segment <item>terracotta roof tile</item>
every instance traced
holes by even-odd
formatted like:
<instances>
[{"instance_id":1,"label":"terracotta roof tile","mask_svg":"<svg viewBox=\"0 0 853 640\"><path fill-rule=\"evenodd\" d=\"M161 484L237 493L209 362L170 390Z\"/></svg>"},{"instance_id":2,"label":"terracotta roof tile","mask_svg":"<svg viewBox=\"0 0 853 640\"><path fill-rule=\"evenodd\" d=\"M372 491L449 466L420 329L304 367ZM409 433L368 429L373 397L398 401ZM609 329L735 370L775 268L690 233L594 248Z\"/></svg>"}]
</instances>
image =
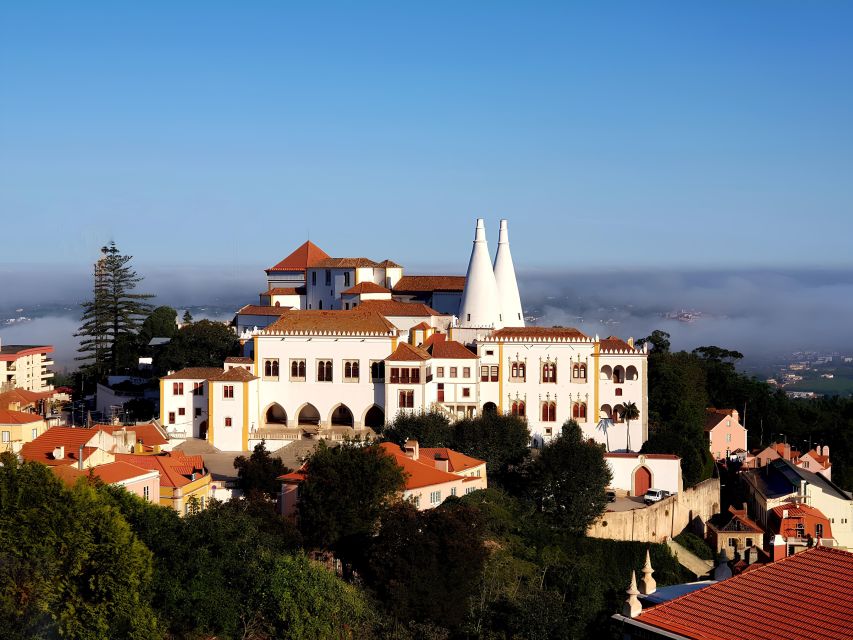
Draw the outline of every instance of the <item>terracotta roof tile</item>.
<instances>
[{"instance_id":1,"label":"terracotta roof tile","mask_svg":"<svg viewBox=\"0 0 853 640\"><path fill-rule=\"evenodd\" d=\"M476 359L479 357L459 342L451 340L435 340L429 345L428 350L431 354L433 358L440 359Z\"/></svg>"},{"instance_id":2,"label":"terracotta roof tile","mask_svg":"<svg viewBox=\"0 0 853 640\"><path fill-rule=\"evenodd\" d=\"M324 251L310 241L307 241L293 252L274 266L267 269L267 274L271 271L304 271L309 267L314 266L316 263L329 257Z\"/></svg>"},{"instance_id":3,"label":"terracotta roof tile","mask_svg":"<svg viewBox=\"0 0 853 640\"><path fill-rule=\"evenodd\" d=\"M397 444L385 442L380 445L386 452L394 457L397 463L406 472L406 489L410 490L448 482L457 481L461 479L459 475L443 471L435 467L433 459L423 460L413 460L406 455Z\"/></svg>"},{"instance_id":4,"label":"terracotta roof tile","mask_svg":"<svg viewBox=\"0 0 853 640\"><path fill-rule=\"evenodd\" d=\"M253 364L253 359L249 357L233 356L231 357L226 357L225 363L238 364Z\"/></svg>"},{"instance_id":5,"label":"terracotta roof tile","mask_svg":"<svg viewBox=\"0 0 853 640\"><path fill-rule=\"evenodd\" d=\"M0 424L5 425L16 425L33 423L38 422L43 422L43 417L37 414L33 413L9 410L5 409L0 409Z\"/></svg>"},{"instance_id":6,"label":"terracotta roof tile","mask_svg":"<svg viewBox=\"0 0 853 640\"><path fill-rule=\"evenodd\" d=\"M242 367L232 367L226 371L222 371L214 377L210 378L211 381L218 382L245 382L258 379L258 377Z\"/></svg>"},{"instance_id":7,"label":"terracotta roof tile","mask_svg":"<svg viewBox=\"0 0 853 640\"><path fill-rule=\"evenodd\" d=\"M450 472L459 473L478 467L486 462L447 448L419 448L419 458L448 460L449 464L448 468Z\"/></svg>"},{"instance_id":8,"label":"terracotta roof tile","mask_svg":"<svg viewBox=\"0 0 853 640\"><path fill-rule=\"evenodd\" d=\"M413 362L429 360L432 356L422 348L414 346L408 343L403 342L398 345L396 349L391 355L385 359L390 362L395 361Z\"/></svg>"},{"instance_id":9,"label":"terracotta roof tile","mask_svg":"<svg viewBox=\"0 0 853 640\"><path fill-rule=\"evenodd\" d=\"M402 266L390 260L386 259L379 263L378 266L384 268L402 268Z\"/></svg>"},{"instance_id":10,"label":"terracotta roof tile","mask_svg":"<svg viewBox=\"0 0 853 640\"><path fill-rule=\"evenodd\" d=\"M313 268L370 268L380 267L379 263L364 257L355 257L333 258L328 257L310 266Z\"/></svg>"},{"instance_id":11,"label":"terracotta roof tile","mask_svg":"<svg viewBox=\"0 0 853 640\"><path fill-rule=\"evenodd\" d=\"M115 454L116 461L128 462L144 469L160 471L161 486L170 487L179 487L189 484L192 480L188 477L195 473L203 475L207 475L202 456L196 455L192 456L180 455L175 456L168 454L160 455Z\"/></svg>"},{"instance_id":12,"label":"terracotta roof tile","mask_svg":"<svg viewBox=\"0 0 853 640\"><path fill-rule=\"evenodd\" d=\"M756 640L775 640L782 637L804 640L838 640L850 638L853 621L853 553L820 546L741 574L643 611L635 620L666 631L697 640L727 640L735 638L748 638Z\"/></svg>"},{"instance_id":13,"label":"terracotta roof tile","mask_svg":"<svg viewBox=\"0 0 853 640\"><path fill-rule=\"evenodd\" d=\"M123 461L116 461L114 462L96 466L92 468L92 473L108 484L112 484L137 478L140 476L149 474L151 470Z\"/></svg>"},{"instance_id":14,"label":"terracotta roof tile","mask_svg":"<svg viewBox=\"0 0 853 640\"><path fill-rule=\"evenodd\" d=\"M71 465L57 465L50 467L51 471L68 486L73 486L79 478L88 476L88 471L82 471Z\"/></svg>"},{"instance_id":15,"label":"terracotta roof tile","mask_svg":"<svg viewBox=\"0 0 853 640\"><path fill-rule=\"evenodd\" d=\"M640 353L640 351L631 346L623 340L615 336L609 336L608 338L602 339L599 341L601 352L617 352Z\"/></svg>"},{"instance_id":16,"label":"terracotta roof tile","mask_svg":"<svg viewBox=\"0 0 853 640\"><path fill-rule=\"evenodd\" d=\"M273 305L269 306L265 305L260 305L246 304L236 312L239 315L250 315L273 316L280 316L290 309L290 307L284 306L277 306Z\"/></svg>"},{"instance_id":17,"label":"terracotta roof tile","mask_svg":"<svg viewBox=\"0 0 853 640\"><path fill-rule=\"evenodd\" d=\"M396 335L396 327L381 315L367 307L369 303L365 303L353 309L347 310L298 310L286 312L275 322L261 331L261 335L276 335L280 333L301 335L312 334Z\"/></svg>"},{"instance_id":18,"label":"terracotta roof tile","mask_svg":"<svg viewBox=\"0 0 853 640\"><path fill-rule=\"evenodd\" d=\"M409 275L401 277L394 287L394 293L424 293L437 291L450 292L462 292L464 289L466 277L462 276L434 275Z\"/></svg>"},{"instance_id":19,"label":"terracotta roof tile","mask_svg":"<svg viewBox=\"0 0 853 640\"><path fill-rule=\"evenodd\" d=\"M410 331L413 330L428 330L432 328L426 321L422 321L416 325L412 327L411 327Z\"/></svg>"},{"instance_id":20,"label":"terracotta roof tile","mask_svg":"<svg viewBox=\"0 0 853 640\"><path fill-rule=\"evenodd\" d=\"M734 409L726 409L706 408L704 431L710 431L728 417L732 416Z\"/></svg>"},{"instance_id":21,"label":"terracotta roof tile","mask_svg":"<svg viewBox=\"0 0 853 640\"><path fill-rule=\"evenodd\" d=\"M223 369L212 367L188 367L162 377L161 379L168 380L174 379L177 380L206 380L214 378L223 373Z\"/></svg>"},{"instance_id":22,"label":"terracotta roof tile","mask_svg":"<svg viewBox=\"0 0 853 640\"><path fill-rule=\"evenodd\" d=\"M134 432L137 442L142 442L143 445L150 447L167 444L168 440L158 428L155 424L151 423L146 424L130 425L94 425L93 428L103 430L108 433L113 434L117 431L125 430Z\"/></svg>"},{"instance_id":23,"label":"terracotta roof tile","mask_svg":"<svg viewBox=\"0 0 853 640\"><path fill-rule=\"evenodd\" d=\"M530 340L539 341L560 340L564 341L566 340L589 341L590 338L575 328L567 327L515 327L511 328L504 328L493 332L492 337L505 340L512 340L521 341Z\"/></svg>"},{"instance_id":24,"label":"terracotta roof tile","mask_svg":"<svg viewBox=\"0 0 853 640\"><path fill-rule=\"evenodd\" d=\"M361 303L358 308L380 312L383 316L412 317L425 317L440 316L444 315L425 304L421 303L412 303L402 302L395 300L368 300Z\"/></svg>"},{"instance_id":25,"label":"terracotta roof tile","mask_svg":"<svg viewBox=\"0 0 853 640\"><path fill-rule=\"evenodd\" d=\"M80 458L80 447L83 447L83 460L87 459L96 449L92 447L84 446L98 433L98 429L90 428L52 427L32 441L23 445L21 451L21 455L25 460L39 462L50 466L55 465L66 465L78 463ZM53 450L62 445L65 450L63 459L54 459Z\"/></svg>"},{"instance_id":26,"label":"terracotta roof tile","mask_svg":"<svg viewBox=\"0 0 853 640\"><path fill-rule=\"evenodd\" d=\"M261 296L278 295L306 295L306 287L302 286L300 287L277 287L271 288L260 294Z\"/></svg>"},{"instance_id":27,"label":"terracotta roof tile","mask_svg":"<svg viewBox=\"0 0 853 640\"><path fill-rule=\"evenodd\" d=\"M369 281L362 282L347 289L342 292L343 295L351 295L369 293L390 293L390 290L384 287Z\"/></svg>"}]
</instances>

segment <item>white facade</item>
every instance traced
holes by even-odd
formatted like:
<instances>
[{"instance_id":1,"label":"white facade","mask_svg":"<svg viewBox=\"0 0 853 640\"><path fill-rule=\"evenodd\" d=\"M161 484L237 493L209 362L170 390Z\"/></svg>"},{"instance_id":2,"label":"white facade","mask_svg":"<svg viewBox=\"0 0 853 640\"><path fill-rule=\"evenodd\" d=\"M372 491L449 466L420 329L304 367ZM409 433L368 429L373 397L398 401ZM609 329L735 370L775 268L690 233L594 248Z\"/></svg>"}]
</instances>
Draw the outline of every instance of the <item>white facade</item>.
<instances>
[{"instance_id":1,"label":"white facade","mask_svg":"<svg viewBox=\"0 0 853 640\"><path fill-rule=\"evenodd\" d=\"M53 390L50 380L55 374L47 369L54 364L49 354L53 352L53 346L15 345L9 345L3 346L0 341L0 393L16 388L37 392Z\"/></svg>"},{"instance_id":2,"label":"white facade","mask_svg":"<svg viewBox=\"0 0 853 640\"><path fill-rule=\"evenodd\" d=\"M662 489L673 494L682 492L683 487L680 460L677 456L662 454L644 454L610 453L605 455L605 460L612 475L610 488L626 491L631 496L641 495L640 476L645 468L648 472L648 488Z\"/></svg>"}]
</instances>

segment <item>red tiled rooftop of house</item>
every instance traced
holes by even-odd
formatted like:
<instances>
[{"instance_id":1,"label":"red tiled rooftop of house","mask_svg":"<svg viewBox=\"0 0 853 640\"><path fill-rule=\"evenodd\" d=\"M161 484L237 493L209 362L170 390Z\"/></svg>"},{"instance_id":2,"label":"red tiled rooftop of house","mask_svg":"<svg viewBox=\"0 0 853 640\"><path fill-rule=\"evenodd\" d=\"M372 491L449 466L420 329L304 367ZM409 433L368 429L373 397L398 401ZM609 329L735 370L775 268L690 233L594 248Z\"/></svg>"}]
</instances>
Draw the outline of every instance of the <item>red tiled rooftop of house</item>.
<instances>
[{"instance_id":1,"label":"red tiled rooftop of house","mask_svg":"<svg viewBox=\"0 0 853 640\"><path fill-rule=\"evenodd\" d=\"M43 422L42 416L34 413L24 412L5 409L0 408L0 424L5 425L16 425L33 423L38 422Z\"/></svg>"},{"instance_id":2,"label":"red tiled rooftop of house","mask_svg":"<svg viewBox=\"0 0 853 640\"><path fill-rule=\"evenodd\" d=\"M143 475L149 474L151 470L123 461L117 461L97 466L92 468L92 473L108 485L133 479Z\"/></svg>"},{"instance_id":3,"label":"red tiled rooftop of house","mask_svg":"<svg viewBox=\"0 0 853 640\"><path fill-rule=\"evenodd\" d=\"M724 409L706 408L704 431L710 431L721 423L725 419L732 416L734 409Z\"/></svg>"},{"instance_id":4,"label":"red tiled rooftop of house","mask_svg":"<svg viewBox=\"0 0 853 640\"><path fill-rule=\"evenodd\" d=\"M237 312L238 315L248 315L271 316L280 316L287 312L291 308L286 306L267 306L247 304L240 308Z\"/></svg>"},{"instance_id":5,"label":"red tiled rooftop of house","mask_svg":"<svg viewBox=\"0 0 853 640\"><path fill-rule=\"evenodd\" d=\"M399 446L393 443L386 442L379 445L385 452L393 456L399 466L402 467L407 477L405 488L409 490L460 480L458 475L443 471L435 467L434 459L424 459L419 454L419 460L414 460L408 457Z\"/></svg>"},{"instance_id":6,"label":"red tiled rooftop of house","mask_svg":"<svg viewBox=\"0 0 853 640\"><path fill-rule=\"evenodd\" d=\"M225 358L225 363L236 364L253 364L253 359L249 357L233 356Z\"/></svg>"},{"instance_id":7,"label":"red tiled rooftop of house","mask_svg":"<svg viewBox=\"0 0 853 640\"><path fill-rule=\"evenodd\" d=\"M428 330L432 328L426 321L422 321L416 325L412 327L411 327L410 331L415 330Z\"/></svg>"},{"instance_id":8,"label":"red tiled rooftop of house","mask_svg":"<svg viewBox=\"0 0 853 640\"><path fill-rule=\"evenodd\" d=\"M6 409L11 405L17 403L21 408L31 405L33 405L42 400L47 399L60 392L57 390L52 390L40 392L35 392L20 388L15 388L0 394L0 409Z\"/></svg>"},{"instance_id":9,"label":"red tiled rooftop of house","mask_svg":"<svg viewBox=\"0 0 853 640\"><path fill-rule=\"evenodd\" d=\"M357 268L375 268L380 267L380 263L364 257L353 257L333 258L327 257L310 266L320 268L344 268L348 269Z\"/></svg>"},{"instance_id":10,"label":"red tiled rooftop of house","mask_svg":"<svg viewBox=\"0 0 853 640\"><path fill-rule=\"evenodd\" d=\"M409 317L432 316L439 316L444 315L425 304L421 303L408 303L395 300L368 300L361 303L358 308L377 312L385 316Z\"/></svg>"},{"instance_id":11,"label":"red tiled rooftop of house","mask_svg":"<svg viewBox=\"0 0 853 640\"><path fill-rule=\"evenodd\" d=\"M193 481L189 477L195 472L200 477L207 474L202 456L196 455L191 456L183 455L174 456L169 454L160 455L115 454L116 461L123 461L148 470L156 470L160 472L161 486L168 487L181 487Z\"/></svg>"},{"instance_id":12,"label":"red tiled rooftop of house","mask_svg":"<svg viewBox=\"0 0 853 640\"><path fill-rule=\"evenodd\" d=\"M277 287L271 288L260 294L261 296L282 295L306 295L306 287L302 286L300 287Z\"/></svg>"},{"instance_id":13,"label":"red tiled rooftop of house","mask_svg":"<svg viewBox=\"0 0 853 640\"><path fill-rule=\"evenodd\" d=\"M367 305L372 305L374 301L362 303L354 309L346 310L302 310L285 312L278 320L263 330L263 334L274 335L278 333L293 334L356 334L391 335L396 333L396 327L375 310Z\"/></svg>"},{"instance_id":14,"label":"red tiled rooftop of house","mask_svg":"<svg viewBox=\"0 0 853 640\"><path fill-rule=\"evenodd\" d=\"M355 285L347 289L342 292L343 295L352 295L370 293L390 293L390 290L380 285L369 281L365 281Z\"/></svg>"},{"instance_id":15,"label":"red tiled rooftop of house","mask_svg":"<svg viewBox=\"0 0 853 640\"><path fill-rule=\"evenodd\" d=\"M559 340L589 340L590 338L577 329L569 327L506 327L493 332L492 337L494 338L508 340L534 340L538 341Z\"/></svg>"},{"instance_id":16,"label":"red tiled rooftop of house","mask_svg":"<svg viewBox=\"0 0 853 640\"><path fill-rule=\"evenodd\" d=\"M83 460L87 459L97 448L84 446L98 433L99 429L89 428L53 427L32 441L24 444L21 450L21 455L25 460L39 462L50 466L55 465L66 465L79 463L80 458L80 447L83 447ZM64 457L56 460L53 455L54 450L59 446L64 446Z\"/></svg>"},{"instance_id":17,"label":"red tiled rooftop of house","mask_svg":"<svg viewBox=\"0 0 853 640\"><path fill-rule=\"evenodd\" d=\"M323 250L309 240L304 243L293 252L274 266L267 269L267 274L271 271L303 271L321 261L330 257Z\"/></svg>"},{"instance_id":18,"label":"red tiled rooftop of house","mask_svg":"<svg viewBox=\"0 0 853 640\"><path fill-rule=\"evenodd\" d=\"M477 359L478 356L471 351L458 341L442 339L438 339L431 342L427 349L431 353L433 358L440 359Z\"/></svg>"},{"instance_id":19,"label":"red tiled rooftop of house","mask_svg":"<svg viewBox=\"0 0 853 640\"><path fill-rule=\"evenodd\" d=\"M136 441L141 443L147 447L152 447L167 444L168 440L152 422L147 424L129 425L125 426L119 425L94 425L94 428L103 430L111 434L123 430L135 432Z\"/></svg>"},{"instance_id":20,"label":"red tiled rooftop of house","mask_svg":"<svg viewBox=\"0 0 853 640\"><path fill-rule=\"evenodd\" d=\"M741 574L643 611L635 620L665 631L696 640L732 640L736 638L748 638L752 640L777 640L781 638L795 638L799 640L838 640L851 638L853 620L853 553L819 546Z\"/></svg>"},{"instance_id":21,"label":"red tiled rooftop of house","mask_svg":"<svg viewBox=\"0 0 853 640\"><path fill-rule=\"evenodd\" d=\"M639 352L625 341L615 336L609 336L608 338L602 339L599 342L601 350L605 352L628 352L632 353Z\"/></svg>"},{"instance_id":22,"label":"red tiled rooftop of house","mask_svg":"<svg viewBox=\"0 0 853 640\"><path fill-rule=\"evenodd\" d=\"M73 486L80 477L84 477L88 475L88 471L81 471L76 466L70 465L57 465L50 467L51 471L68 486Z\"/></svg>"},{"instance_id":23,"label":"red tiled rooftop of house","mask_svg":"<svg viewBox=\"0 0 853 640\"><path fill-rule=\"evenodd\" d=\"M394 293L423 293L439 291L448 292L463 292L466 279L466 276L439 275L408 275L400 278L394 287Z\"/></svg>"},{"instance_id":24,"label":"red tiled rooftop of house","mask_svg":"<svg viewBox=\"0 0 853 640\"><path fill-rule=\"evenodd\" d=\"M386 361L392 362L396 361L413 362L429 360L432 356L422 348L404 342L399 344L394 352L386 358Z\"/></svg>"},{"instance_id":25,"label":"red tiled rooftop of house","mask_svg":"<svg viewBox=\"0 0 853 640\"><path fill-rule=\"evenodd\" d=\"M472 468L475 468L484 464L484 461L474 458L448 448L419 448L419 458L437 460L448 460L448 471L455 473L460 473Z\"/></svg>"}]
</instances>

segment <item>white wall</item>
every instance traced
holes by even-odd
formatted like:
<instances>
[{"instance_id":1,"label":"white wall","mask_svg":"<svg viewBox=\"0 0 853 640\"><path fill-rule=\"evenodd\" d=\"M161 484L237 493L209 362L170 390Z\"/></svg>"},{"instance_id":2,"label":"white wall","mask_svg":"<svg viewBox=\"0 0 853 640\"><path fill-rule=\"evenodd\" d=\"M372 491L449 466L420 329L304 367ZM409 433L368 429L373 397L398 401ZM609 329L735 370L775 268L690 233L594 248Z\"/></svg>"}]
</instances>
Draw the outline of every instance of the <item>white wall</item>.
<instances>
[{"instance_id":1,"label":"white wall","mask_svg":"<svg viewBox=\"0 0 853 640\"><path fill-rule=\"evenodd\" d=\"M633 483L635 471L644 466L651 472L651 488L661 489L674 493L679 493L682 489L682 479L680 463L680 459L664 458L658 458L653 455L638 454L629 457L618 454L605 455L605 460L613 476L610 486L615 489L625 490L632 494L634 487Z\"/></svg>"}]
</instances>

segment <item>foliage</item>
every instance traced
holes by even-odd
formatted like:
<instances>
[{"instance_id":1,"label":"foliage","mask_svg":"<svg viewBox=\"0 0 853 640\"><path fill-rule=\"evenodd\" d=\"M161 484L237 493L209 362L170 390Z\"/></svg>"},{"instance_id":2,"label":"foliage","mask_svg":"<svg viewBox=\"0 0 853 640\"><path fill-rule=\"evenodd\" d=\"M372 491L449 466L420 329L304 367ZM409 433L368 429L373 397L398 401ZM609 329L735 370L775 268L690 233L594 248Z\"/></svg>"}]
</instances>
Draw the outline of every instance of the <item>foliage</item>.
<instances>
[{"instance_id":1,"label":"foliage","mask_svg":"<svg viewBox=\"0 0 853 640\"><path fill-rule=\"evenodd\" d=\"M700 558L706 560L715 560L714 551L708 546L706 542L699 537L687 531L685 531L674 537L674 541L676 542Z\"/></svg>"},{"instance_id":2,"label":"foliage","mask_svg":"<svg viewBox=\"0 0 853 640\"><path fill-rule=\"evenodd\" d=\"M628 401L623 404L621 412L621 417L626 423L626 451L631 451L630 436L630 425L631 421L638 419L640 415L639 410L634 402Z\"/></svg>"},{"instance_id":3,"label":"foliage","mask_svg":"<svg viewBox=\"0 0 853 640\"><path fill-rule=\"evenodd\" d=\"M398 503L383 516L378 535L370 541L362 572L365 582L385 605L391 615L401 621L438 622L452 629L462 627L470 609L470 599L474 595L487 553L483 544L484 528L476 508L451 497L435 509L419 511L409 502Z\"/></svg>"},{"instance_id":4,"label":"foliage","mask_svg":"<svg viewBox=\"0 0 853 640\"><path fill-rule=\"evenodd\" d=\"M137 538L116 508L82 478L73 488L67 488L44 466L37 463L18 464L15 457L6 455L0 470L0 585L0 622L7 638L43 638L60 636L70 638L156 638L161 636L150 602L152 554Z\"/></svg>"},{"instance_id":5,"label":"foliage","mask_svg":"<svg viewBox=\"0 0 853 640\"><path fill-rule=\"evenodd\" d=\"M661 330L654 330L648 337L637 339L636 344L639 348L640 347L647 343L650 345L651 352L658 354L668 353L671 347L670 334Z\"/></svg>"},{"instance_id":6,"label":"foliage","mask_svg":"<svg viewBox=\"0 0 853 640\"><path fill-rule=\"evenodd\" d=\"M94 267L93 298L83 304L82 324L75 336L82 337L78 351L81 355L77 359L85 362L86 369L98 379L109 373L117 373L120 361L126 365L128 353L133 351L132 347L141 317L148 313L152 307L145 301L154 296L133 292L142 279L130 266L131 256L122 254L113 242L101 248L101 255Z\"/></svg>"},{"instance_id":7,"label":"foliage","mask_svg":"<svg viewBox=\"0 0 853 640\"><path fill-rule=\"evenodd\" d=\"M405 485L404 473L393 458L377 445L363 446L357 443L345 443L331 448L322 443L305 463L306 479L301 486L301 495L298 507L300 529L308 542L319 546L336 548L343 553L357 539L371 534L390 499L402 491Z\"/></svg>"},{"instance_id":8,"label":"foliage","mask_svg":"<svg viewBox=\"0 0 853 640\"><path fill-rule=\"evenodd\" d=\"M182 317L182 323L184 324L188 324L193 322L193 317L189 309L186 309Z\"/></svg>"},{"instance_id":9,"label":"foliage","mask_svg":"<svg viewBox=\"0 0 853 640\"><path fill-rule=\"evenodd\" d=\"M579 425L573 421L568 421L563 426L561 435L547 444L529 466L529 493L538 510L543 513L551 524L567 532L583 536L590 524L605 510L607 502L605 490L611 480L611 473L603 457L604 447L589 440L584 440Z\"/></svg>"},{"instance_id":10,"label":"foliage","mask_svg":"<svg viewBox=\"0 0 853 640\"><path fill-rule=\"evenodd\" d=\"M422 447L452 447L453 441L453 430L447 417L443 414L433 411L425 413L411 414L402 412L397 414L391 423L387 424L382 434L384 439L402 446L409 439L417 440Z\"/></svg>"},{"instance_id":11,"label":"foliage","mask_svg":"<svg viewBox=\"0 0 853 640\"><path fill-rule=\"evenodd\" d=\"M163 346L155 356L155 367L161 373L171 370L178 370L188 367L221 367L226 357L240 354L239 340L231 328L222 323L205 320L201 320L182 327L167 345Z\"/></svg>"},{"instance_id":12,"label":"foliage","mask_svg":"<svg viewBox=\"0 0 853 640\"><path fill-rule=\"evenodd\" d=\"M135 398L124 403L123 407L125 414L125 419L130 422L141 422L149 420L155 417L155 407L154 402L146 398Z\"/></svg>"},{"instance_id":13,"label":"foliage","mask_svg":"<svg viewBox=\"0 0 853 640\"><path fill-rule=\"evenodd\" d=\"M256 492L260 492L273 499L280 492L281 482L277 480L278 477L291 471L283 463L279 457L273 457L266 447L264 440L255 446L253 452L248 458L242 455L235 458L233 464L238 473L238 486L246 495Z\"/></svg>"},{"instance_id":14,"label":"foliage","mask_svg":"<svg viewBox=\"0 0 853 640\"><path fill-rule=\"evenodd\" d=\"M166 306L159 306L153 310L143 322L139 332L139 343L142 348L146 350L148 344L152 338L158 337L173 338L178 332L176 323L177 313L172 307Z\"/></svg>"}]
</instances>

